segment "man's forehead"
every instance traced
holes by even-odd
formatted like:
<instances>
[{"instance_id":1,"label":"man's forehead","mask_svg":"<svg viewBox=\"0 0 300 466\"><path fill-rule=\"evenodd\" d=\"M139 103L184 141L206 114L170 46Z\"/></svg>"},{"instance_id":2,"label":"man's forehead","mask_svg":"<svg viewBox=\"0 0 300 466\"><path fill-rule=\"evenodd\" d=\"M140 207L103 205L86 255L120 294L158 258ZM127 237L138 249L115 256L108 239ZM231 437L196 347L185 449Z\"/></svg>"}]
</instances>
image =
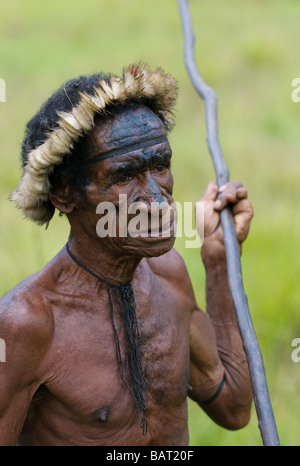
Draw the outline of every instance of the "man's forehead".
<instances>
[{"instance_id":1,"label":"man's forehead","mask_svg":"<svg viewBox=\"0 0 300 466\"><path fill-rule=\"evenodd\" d=\"M117 168L121 166L125 167L125 166L152 162L150 161L169 160L172 156L172 151L168 141L166 142L152 145L148 147L124 153L121 155L117 155L112 157L107 160L111 168Z\"/></svg>"},{"instance_id":2,"label":"man's forehead","mask_svg":"<svg viewBox=\"0 0 300 466\"><path fill-rule=\"evenodd\" d=\"M87 153L86 163L92 163L94 158L99 156L99 160L107 158L141 149L145 149L152 146L160 144L167 143L167 133L161 120L149 109L142 105L132 105L117 109L118 111L109 115L102 116L98 116L95 122L95 127L91 134L88 136Z\"/></svg>"}]
</instances>

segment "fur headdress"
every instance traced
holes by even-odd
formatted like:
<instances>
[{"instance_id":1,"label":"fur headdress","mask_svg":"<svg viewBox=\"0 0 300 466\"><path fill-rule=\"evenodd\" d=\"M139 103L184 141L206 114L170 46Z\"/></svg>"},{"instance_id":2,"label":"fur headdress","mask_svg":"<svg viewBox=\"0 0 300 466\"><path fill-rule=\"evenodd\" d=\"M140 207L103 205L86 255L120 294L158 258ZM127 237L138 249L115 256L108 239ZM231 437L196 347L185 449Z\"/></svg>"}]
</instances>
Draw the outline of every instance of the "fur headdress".
<instances>
[{"instance_id":1,"label":"fur headdress","mask_svg":"<svg viewBox=\"0 0 300 466\"><path fill-rule=\"evenodd\" d=\"M163 121L167 131L171 130L174 124L172 117L172 111L177 98L177 85L175 79L158 68L151 71L147 66L139 64L124 69L122 78L114 75L99 79L99 85L93 87L94 93L79 92L79 102L68 112L57 112L58 119L55 127L47 135L46 139L39 145L28 153L26 163L23 168L23 173L20 183L10 199L16 202L17 207L22 210L25 217L41 225L47 223L51 220L53 213L49 208L49 198L50 186L49 177L55 166L61 163L65 155L71 153L74 146L81 136L87 135L93 128L95 113L105 113L105 109L111 105L118 103L123 104L130 100L145 102Z\"/></svg>"}]
</instances>

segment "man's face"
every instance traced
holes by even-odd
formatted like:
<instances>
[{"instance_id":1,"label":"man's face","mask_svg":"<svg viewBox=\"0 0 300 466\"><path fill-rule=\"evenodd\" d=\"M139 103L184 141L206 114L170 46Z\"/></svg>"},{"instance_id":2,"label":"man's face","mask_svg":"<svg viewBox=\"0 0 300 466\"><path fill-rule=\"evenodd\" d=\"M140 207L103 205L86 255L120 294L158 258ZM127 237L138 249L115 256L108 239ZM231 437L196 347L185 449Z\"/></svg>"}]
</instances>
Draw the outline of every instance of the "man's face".
<instances>
[{"instance_id":1,"label":"man's face","mask_svg":"<svg viewBox=\"0 0 300 466\"><path fill-rule=\"evenodd\" d=\"M86 189L86 198L83 204L78 205L78 211L85 228L90 234L97 235L102 220L108 220L107 210L101 209L101 205L107 208L109 202L113 207L112 215L115 211L115 236L111 230L106 237L99 238L108 248L145 257L157 256L170 250L174 243L174 211L169 206L174 202L172 196L173 180L170 168L172 151L166 137L167 133L161 120L147 107L134 105L125 107L114 115L104 117L100 116L96 118L95 128L88 138L87 142L86 163L92 164L93 174L92 181ZM126 215L124 226L124 211Z\"/></svg>"}]
</instances>

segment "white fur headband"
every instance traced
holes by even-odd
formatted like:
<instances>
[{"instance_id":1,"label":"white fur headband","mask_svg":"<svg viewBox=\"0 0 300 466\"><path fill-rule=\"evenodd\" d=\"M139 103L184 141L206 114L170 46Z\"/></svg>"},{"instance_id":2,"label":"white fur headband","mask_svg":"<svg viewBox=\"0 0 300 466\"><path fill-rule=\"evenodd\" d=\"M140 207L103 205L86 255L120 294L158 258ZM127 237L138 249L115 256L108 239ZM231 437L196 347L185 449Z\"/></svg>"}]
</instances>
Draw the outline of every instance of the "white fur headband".
<instances>
[{"instance_id":1,"label":"white fur headband","mask_svg":"<svg viewBox=\"0 0 300 466\"><path fill-rule=\"evenodd\" d=\"M60 164L66 154L71 153L73 147L80 137L89 133L93 129L95 113L104 111L107 106L114 103L124 103L129 100L147 99L151 101L156 112L162 116L166 128L169 132L174 125L172 113L177 97L177 85L174 78L160 69L151 70L146 66L138 64L124 69L122 78L113 75L109 76L109 82L104 79L99 79L99 87L94 87L94 95L79 92L80 98L79 103L69 112L58 112L58 126L49 133L46 140L28 154L27 162L24 168L22 178L15 192L11 195L10 199L16 202L17 207L22 210L25 217L41 225L49 222L54 214L49 211L48 205L50 186L49 177L55 165Z\"/></svg>"}]
</instances>

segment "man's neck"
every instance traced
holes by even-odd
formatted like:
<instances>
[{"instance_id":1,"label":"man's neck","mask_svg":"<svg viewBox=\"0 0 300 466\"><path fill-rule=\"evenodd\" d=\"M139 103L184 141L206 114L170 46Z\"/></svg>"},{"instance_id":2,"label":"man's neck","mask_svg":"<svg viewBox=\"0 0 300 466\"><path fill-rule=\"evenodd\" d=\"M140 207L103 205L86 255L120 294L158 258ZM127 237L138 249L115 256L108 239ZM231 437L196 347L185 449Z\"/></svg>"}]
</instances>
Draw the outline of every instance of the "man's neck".
<instances>
[{"instance_id":1,"label":"man's neck","mask_svg":"<svg viewBox=\"0 0 300 466\"><path fill-rule=\"evenodd\" d=\"M100 240L95 240L91 238L80 238L80 240L76 238L71 234L68 241L69 251L74 255L81 265L89 269L104 280L112 284L124 284L132 281L137 267L139 265L141 258L134 257L130 257L127 255L122 255L119 251L115 252Z\"/></svg>"}]
</instances>

